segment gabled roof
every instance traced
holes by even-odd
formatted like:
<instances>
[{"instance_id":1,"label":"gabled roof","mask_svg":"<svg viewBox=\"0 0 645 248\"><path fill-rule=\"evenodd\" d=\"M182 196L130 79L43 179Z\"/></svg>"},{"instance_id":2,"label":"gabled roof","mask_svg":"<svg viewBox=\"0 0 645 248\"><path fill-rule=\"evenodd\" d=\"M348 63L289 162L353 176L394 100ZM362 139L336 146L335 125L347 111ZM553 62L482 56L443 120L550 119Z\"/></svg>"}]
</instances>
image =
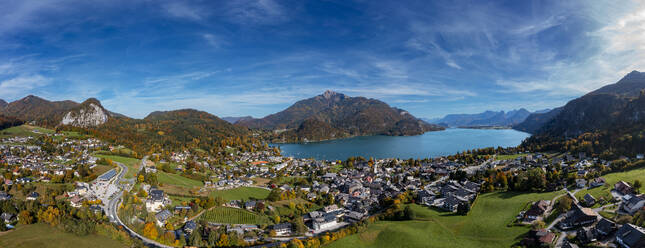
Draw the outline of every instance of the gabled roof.
<instances>
[{"instance_id":1,"label":"gabled roof","mask_svg":"<svg viewBox=\"0 0 645 248\"><path fill-rule=\"evenodd\" d=\"M292 226L291 223L279 223L281 224L277 224L273 226L273 230L286 229L291 229Z\"/></svg>"},{"instance_id":2,"label":"gabled roof","mask_svg":"<svg viewBox=\"0 0 645 248\"><path fill-rule=\"evenodd\" d=\"M191 220L191 221L186 222L184 228L192 230L196 228L197 225L196 222L195 222Z\"/></svg>"},{"instance_id":3,"label":"gabled roof","mask_svg":"<svg viewBox=\"0 0 645 248\"><path fill-rule=\"evenodd\" d=\"M171 212L167 210L163 210L156 214L155 216L160 222L164 222L169 218L173 215L172 214Z\"/></svg>"},{"instance_id":4,"label":"gabled roof","mask_svg":"<svg viewBox=\"0 0 645 248\"><path fill-rule=\"evenodd\" d=\"M154 189L152 190L150 190L150 194L149 195L152 200L158 201L162 201L164 197L164 192L162 190Z\"/></svg>"},{"instance_id":5,"label":"gabled roof","mask_svg":"<svg viewBox=\"0 0 645 248\"><path fill-rule=\"evenodd\" d=\"M542 200L541 200L534 203L528 211L527 209L526 215L529 216L538 216L544 213L548 207L548 203L546 201Z\"/></svg>"},{"instance_id":6,"label":"gabled roof","mask_svg":"<svg viewBox=\"0 0 645 248\"><path fill-rule=\"evenodd\" d=\"M602 218L598 223L596 226L596 230L606 234L613 232L616 228L616 224L613 222L604 218Z\"/></svg>"},{"instance_id":7,"label":"gabled roof","mask_svg":"<svg viewBox=\"0 0 645 248\"><path fill-rule=\"evenodd\" d=\"M645 247L645 229L636 226L631 224L624 224L616 233L616 239L622 240L622 243L631 247Z\"/></svg>"},{"instance_id":8,"label":"gabled roof","mask_svg":"<svg viewBox=\"0 0 645 248\"><path fill-rule=\"evenodd\" d=\"M584 197L584 200L587 201L595 201L596 199L591 195L587 193Z\"/></svg>"},{"instance_id":9,"label":"gabled roof","mask_svg":"<svg viewBox=\"0 0 645 248\"><path fill-rule=\"evenodd\" d=\"M629 199L627 203L627 204L631 205L635 205L642 201L645 201L645 197L639 196L634 195L634 196Z\"/></svg>"}]
</instances>

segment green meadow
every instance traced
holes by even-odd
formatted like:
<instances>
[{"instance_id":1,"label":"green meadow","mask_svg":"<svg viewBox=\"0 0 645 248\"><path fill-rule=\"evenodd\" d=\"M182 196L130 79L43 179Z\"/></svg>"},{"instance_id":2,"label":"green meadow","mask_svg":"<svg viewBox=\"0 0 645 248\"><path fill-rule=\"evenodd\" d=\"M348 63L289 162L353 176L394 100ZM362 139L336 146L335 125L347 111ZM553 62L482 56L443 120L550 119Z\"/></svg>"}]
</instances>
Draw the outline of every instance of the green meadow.
<instances>
[{"instance_id":1,"label":"green meadow","mask_svg":"<svg viewBox=\"0 0 645 248\"><path fill-rule=\"evenodd\" d=\"M188 187L200 187L204 184L202 182L175 174L163 172L164 171L158 171L157 176L158 183Z\"/></svg>"},{"instance_id":2,"label":"green meadow","mask_svg":"<svg viewBox=\"0 0 645 248\"><path fill-rule=\"evenodd\" d=\"M54 130L38 127L25 124L26 125L17 126L1 130L0 133L0 138L9 137L19 136L23 137L30 136L39 136L45 134L52 134L56 132Z\"/></svg>"},{"instance_id":3,"label":"green meadow","mask_svg":"<svg viewBox=\"0 0 645 248\"><path fill-rule=\"evenodd\" d=\"M366 231L346 237L334 242L327 246L331 248L360 247L460 247L466 248L471 247L510 247L515 243L528 231L530 227L518 226L508 226L527 203L541 199L550 200L561 192L537 193L524 194L505 192L497 192L480 195L467 216L463 216L436 210L416 204L410 205L416 211L416 219L409 221L381 221L371 224Z\"/></svg>"},{"instance_id":4,"label":"green meadow","mask_svg":"<svg viewBox=\"0 0 645 248\"><path fill-rule=\"evenodd\" d=\"M90 235L80 237L74 234L66 233L45 224L39 223L40 224L24 225L18 225L15 230L2 233L0 233L0 247L13 247L36 248L40 248L44 247L53 248L82 247L105 248L125 247L125 244L107 237L98 235Z\"/></svg>"},{"instance_id":5,"label":"green meadow","mask_svg":"<svg viewBox=\"0 0 645 248\"><path fill-rule=\"evenodd\" d=\"M128 167L128 170L125 176L125 178L133 178L137 174L139 170L141 165L141 161L139 159L112 155L99 154L95 154L96 157L101 158L109 159L113 161L121 163Z\"/></svg>"},{"instance_id":6,"label":"green meadow","mask_svg":"<svg viewBox=\"0 0 645 248\"><path fill-rule=\"evenodd\" d=\"M580 191L575 194L576 198L580 198L589 193L597 199L601 197L608 200L612 198L610 193L613 188L615 183L619 181L624 181L632 185L635 180L639 179L643 183L645 183L645 167L619 172L611 173L601 176L606 180L606 184L602 186L590 189L585 189ZM642 193L645 187L641 186L640 190Z\"/></svg>"},{"instance_id":7,"label":"green meadow","mask_svg":"<svg viewBox=\"0 0 645 248\"><path fill-rule=\"evenodd\" d=\"M211 192L210 196L216 197L220 196L224 199L228 201L233 200L248 200L252 198L255 199L264 199L269 196L270 191L261 188L249 187L240 187L235 189L223 190L219 190Z\"/></svg>"}]
</instances>

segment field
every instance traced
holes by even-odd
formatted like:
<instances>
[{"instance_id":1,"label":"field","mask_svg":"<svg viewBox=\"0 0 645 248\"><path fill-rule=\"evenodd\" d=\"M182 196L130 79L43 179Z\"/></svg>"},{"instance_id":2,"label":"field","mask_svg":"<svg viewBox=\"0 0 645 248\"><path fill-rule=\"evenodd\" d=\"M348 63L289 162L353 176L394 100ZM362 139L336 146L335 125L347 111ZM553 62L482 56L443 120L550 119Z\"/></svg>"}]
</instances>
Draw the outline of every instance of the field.
<instances>
[{"instance_id":1,"label":"field","mask_svg":"<svg viewBox=\"0 0 645 248\"><path fill-rule=\"evenodd\" d=\"M513 160L519 157L524 157L528 155L529 154L511 154L509 155L496 155L495 159L498 160Z\"/></svg>"},{"instance_id":2,"label":"field","mask_svg":"<svg viewBox=\"0 0 645 248\"><path fill-rule=\"evenodd\" d=\"M44 224L34 224L30 225L19 225L15 230L4 233L0 233L0 247L19 247L32 248L49 247L53 248L82 247L109 248L116 247L124 247L125 245L115 240L99 235L91 235L80 237L73 234L63 232Z\"/></svg>"},{"instance_id":3,"label":"field","mask_svg":"<svg viewBox=\"0 0 645 248\"><path fill-rule=\"evenodd\" d=\"M165 183L162 187L160 184L159 189L160 189L169 194L185 196L194 195L202 196L206 196L206 194L198 193L195 191L198 189L194 189L190 187L181 186L166 184Z\"/></svg>"},{"instance_id":4,"label":"field","mask_svg":"<svg viewBox=\"0 0 645 248\"><path fill-rule=\"evenodd\" d=\"M217 207L202 214L199 218L210 222L230 224L266 224L271 223L267 217L245 210L236 208L221 207Z\"/></svg>"},{"instance_id":5,"label":"field","mask_svg":"<svg viewBox=\"0 0 645 248\"><path fill-rule=\"evenodd\" d=\"M562 192L522 194L503 192L482 194L476 201L469 215L463 216L442 212L419 205L411 205L417 216L416 220L410 221L381 221L370 225L366 231L361 233L352 235L332 243L327 246L333 248L356 247L492 247L509 247L518 241L520 237L528 231L528 227L508 227L507 224L511 223L517 214L528 202L543 199L549 200Z\"/></svg>"},{"instance_id":6,"label":"field","mask_svg":"<svg viewBox=\"0 0 645 248\"><path fill-rule=\"evenodd\" d=\"M158 171L157 176L158 182L161 183L171 185L175 185L187 187L200 187L204 184L202 182L192 179L181 176L176 174L168 173L162 171Z\"/></svg>"},{"instance_id":7,"label":"field","mask_svg":"<svg viewBox=\"0 0 645 248\"><path fill-rule=\"evenodd\" d=\"M134 176L138 173L141 164L139 159L132 158L119 156L112 155L97 154L93 155L97 157L109 159L116 162L122 163L129 168L125 176L125 178L134 178Z\"/></svg>"},{"instance_id":8,"label":"field","mask_svg":"<svg viewBox=\"0 0 645 248\"><path fill-rule=\"evenodd\" d=\"M54 133L54 130L28 125L20 125L22 126L17 126L5 129L0 131L0 138L6 137L23 136L21 137L32 136L38 136L43 134L41 133L50 133L48 134ZM32 132L35 131L35 130L39 131L41 134L36 133Z\"/></svg>"},{"instance_id":9,"label":"field","mask_svg":"<svg viewBox=\"0 0 645 248\"><path fill-rule=\"evenodd\" d=\"M308 203L311 204L311 208L307 208L307 212L310 212L321 208L320 206L314 203L310 203L309 201L299 198L294 199L272 202L271 205L275 207L277 211L280 216L287 216L293 213L294 211L289 206L292 201L295 204L304 204L306 208Z\"/></svg>"},{"instance_id":10,"label":"field","mask_svg":"<svg viewBox=\"0 0 645 248\"><path fill-rule=\"evenodd\" d=\"M638 168L623 172L619 172L611 173L601 176L606 179L606 184L602 186L591 189L587 189L581 190L574 195L578 198L582 198L585 194L589 193L597 199L603 197L606 199L612 199L610 191L613 189L615 183L621 180L627 182L631 185L633 184L634 180L639 179L644 183L645 175L645 168ZM641 192L645 191L645 186L640 188Z\"/></svg>"},{"instance_id":11,"label":"field","mask_svg":"<svg viewBox=\"0 0 645 248\"><path fill-rule=\"evenodd\" d=\"M254 181L254 185L259 186L268 186L270 182L270 179L265 178L261 178L257 177L252 179Z\"/></svg>"},{"instance_id":12,"label":"field","mask_svg":"<svg viewBox=\"0 0 645 248\"><path fill-rule=\"evenodd\" d=\"M179 206L183 205L184 201L187 204L191 202L194 198L181 196L171 195L169 196L172 202L171 205L172 207Z\"/></svg>"},{"instance_id":13,"label":"field","mask_svg":"<svg viewBox=\"0 0 645 248\"><path fill-rule=\"evenodd\" d=\"M41 196L45 195L48 189L55 190L60 190L65 191L73 189L73 185L70 183L63 184L61 183L50 183L36 182L30 183L35 187L34 191L38 192ZM23 194L22 190L18 190L17 187L13 186L9 192L11 194L18 199L24 200L26 198L26 194ZM61 196L57 196L57 198L63 198L62 194ZM31 191L30 190L27 194L31 193Z\"/></svg>"},{"instance_id":14,"label":"field","mask_svg":"<svg viewBox=\"0 0 645 248\"><path fill-rule=\"evenodd\" d=\"M210 196L216 197L220 196L228 201L233 200L247 200L252 198L255 199L264 199L269 196L269 191L265 189L252 187L240 187L235 189L225 190L219 190L211 192Z\"/></svg>"},{"instance_id":15,"label":"field","mask_svg":"<svg viewBox=\"0 0 645 248\"><path fill-rule=\"evenodd\" d=\"M93 173L94 173L98 176L99 176L110 170L114 168L114 167L106 165L95 165L97 166L93 169Z\"/></svg>"}]
</instances>

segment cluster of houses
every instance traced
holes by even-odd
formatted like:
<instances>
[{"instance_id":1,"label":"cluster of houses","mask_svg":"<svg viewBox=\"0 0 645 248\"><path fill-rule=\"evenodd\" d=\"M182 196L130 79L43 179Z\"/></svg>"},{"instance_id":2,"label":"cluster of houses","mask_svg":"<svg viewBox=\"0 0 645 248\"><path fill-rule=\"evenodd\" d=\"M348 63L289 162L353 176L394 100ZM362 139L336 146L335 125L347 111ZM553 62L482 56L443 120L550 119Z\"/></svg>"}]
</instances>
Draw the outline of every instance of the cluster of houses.
<instances>
[{"instance_id":1,"label":"cluster of houses","mask_svg":"<svg viewBox=\"0 0 645 248\"><path fill-rule=\"evenodd\" d=\"M164 225L169 218L174 215L168 210L164 208L172 203L172 202L168 196L164 192L164 191L148 185L144 185L143 187L148 193L148 197L145 202L146 211L150 213L155 213L156 220L156 224L160 227Z\"/></svg>"},{"instance_id":2,"label":"cluster of houses","mask_svg":"<svg viewBox=\"0 0 645 248\"><path fill-rule=\"evenodd\" d=\"M571 230L575 231L575 238L579 244L588 244L599 241L606 242L604 243L613 241L618 247L632 248L633 247L645 247L645 229L629 223L620 225L611 220L604 218L591 209L582 207L578 203L574 203L570 211L566 215L565 219L559 223L559 227L563 230ZM568 244L573 247L573 244Z\"/></svg>"},{"instance_id":3,"label":"cluster of houses","mask_svg":"<svg viewBox=\"0 0 645 248\"><path fill-rule=\"evenodd\" d=\"M4 223L0 223L5 225L9 228L13 228L13 226L17 220L16 215L11 213L0 213L0 222ZM0 202L8 200L9 200L13 197L11 195L3 191L0 191Z\"/></svg>"},{"instance_id":4,"label":"cluster of houses","mask_svg":"<svg viewBox=\"0 0 645 248\"><path fill-rule=\"evenodd\" d=\"M645 247L645 229L629 223L621 225L609 219L603 217L598 213L602 208L592 209L588 207L594 206L596 200L590 194L586 194L580 202L570 192L568 196L573 202L570 210L562 215L560 220L555 226L564 233L561 235L575 235L575 242L565 241L561 247L578 247L578 244L612 244L618 247L632 248L635 247ZM645 210L645 196L635 194L633 189L627 182L621 181L615 184L612 192L617 206L616 213L623 215L633 215L639 211ZM553 245L556 235L551 230L543 229L538 229L530 232L522 242L528 246L548 246ZM521 214L517 217L528 223L541 219L551 211L551 206L550 202L541 200L533 203L528 211L520 213ZM594 182L600 182L604 184L604 180L598 180ZM590 185L590 187L596 187L600 185Z\"/></svg>"},{"instance_id":5,"label":"cluster of houses","mask_svg":"<svg viewBox=\"0 0 645 248\"><path fill-rule=\"evenodd\" d=\"M57 153L51 153L42 149L39 143L32 137L14 137L2 139L0 147L0 164L7 164L6 170L11 173L11 177L5 178L4 173L0 177L1 183L8 186L16 184L25 184L35 182L42 182L47 183L56 177L70 176L76 178L81 176L78 171L79 166L85 165L90 169L94 168L98 159L92 156L92 152L105 146L105 144L99 140L91 138L89 139L59 139L53 143L56 149ZM72 207L81 207L84 202L99 202L97 197L91 194L88 183L75 183L76 189L66 193ZM25 196L25 200L30 201L38 200L40 196L39 192L34 191L29 193ZM12 196L5 192L0 192L0 200L8 200Z\"/></svg>"},{"instance_id":6,"label":"cluster of houses","mask_svg":"<svg viewBox=\"0 0 645 248\"><path fill-rule=\"evenodd\" d=\"M419 190L417 193L419 200L419 202L425 205L439 208L451 212L456 212L460 204L466 204L470 205L476 198L481 187L479 183L468 181L458 182L454 180L450 180L448 181L440 181L433 185L426 186L425 189Z\"/></svg>"},{"instance_id":7,"label":"cluster of houses","mask_svg":"<svg viewBox=\"0 0 645 248\"><path fill-rule=\"evenodd\" d=\"M12 145L0 145L0 163L6 163L11 171L13 180L0 176L4 184L9 185L16 183L22 184L35 181L50 182L53 176L64 176L70 173L75 177L81 177L76 169L81 165L88 165L91 170L96 164L97 159L91 155L92 151L105 145L97 139L75 140L65 140L56 144L56 148L66 152L62 155L53 155L41 149L41 147L31 144L36 142L30 137L14 137L3 139L0 143ZM26 178L22 175L30 175Z\"/></svg>"},{"instance_id":8,"label":"cluster of houses","mask_svg":"<svg viewBox=\"0 0 645 248\"><path fill-rule=\"evenodd\" d=\"M237 178L229 179L222 178L214 182L210 180L204 182L204 187L207 188L214 188L218 190L232 189L233 188L249 186L253 185L254 182L251 180L246 180Z\"/></svg>"},{"instance_id":9,"label":"cluster of houses","mask_svg":"<svg viewBox=\"0 0 645 248\"><path fill-rule=\"evenodd\" d=\"M570 192L567 196L573 200L571 210L561 215L560 220L555 227L562 231L564 235L575 235L575 242L565 240L560 247L578 247L578 244L602 244L628 248L637 247L645 247L645 229L628 223L623 225L618 224L612 220L602 217L599 213L603 208L590 209L597 201L592 195L586 194L579 202ZM632 187L627 182L619 181L613 187L612 193L616 207L615 213L623 215L633 215L637 212L645 210L645 195L637 195ZM526 212L521 212L518 218L527 223L540 220L551 212L551 202L542 200L534 202ZM549 229L537 229L530 232L522 242L528 246L552 246L557 236ZM604 179L598 178L591 181L589 188L602 186L606 183Z\"/></svg>"},{"instance_id":10,"label":"cluster of houses","mask_svg":"<svg viewBox=\"0 0 645 248\"><path fill-rule=\"evenodd\" d=\"M214 171L217 176L204 182L204 188L225 189L252 185L254 177L273 178L279 176L314 177L310 185L281 185L280 189L286 191L305 191L306 199L313 201L320 197L333 197L334 203L301 216L312 234L334 230L361 220L378 211L384 199L391 199L404 192L416 192L418 203L450 212L456 212L462 206L471 204L477 197L482 187L481 182L448 180L450 173L469 168L466 164L444 158L421 162L419 166L409 166L401 159L381 159L373 161L354 161L350 169L339 166L336 162L305 159L284 158L269 151L262 151L228 154L229 160L225 162L226 166L208 164L210 157L202 157L185 151L171 154L169 159L181 166L189 160ZM18 145L0 145L1 159L13 169L14 180L3 179L5 184L24 183L36 180L46 180L52 175L66 175L67 171L78 174L75 170L76 166L83 164L93 165L96 161L90 152L105 146L100 141L92 139L84 140L66 140L57 146L68 152L60 156L52 156L41 150L40 146L26 145L34 141L27 138L15 138L4 142ZM645 237L643 229L629 224L619 225L598 215L595 211L587 207L593 206L598 200L588 193L580 203L576 201L572 208L556 226L562 230L575 230L578 239L588 242L614 237L616 243L624 247L642 247ZM576 173L576 187L599 187L606 183L602 177L592 177L596 165L612 166L609 162L585 157L581 154L576 158L570 155L548 159L543 154L532 154L509 160L478 161L483 165L467 172L496 168L506 171L517 171L535 167L544 168L550 165L559 164L568 171ZM165 208L172 202L163 191L148 185L142 185L148 196L145 202L145 209L150 213L154 213L157 225L162 227L174 214ZM645 196L636 194L627 182L618 182L613 188L620 196L620 211L632 215L644 208ZM248 233L261 233L271 230L278 236L286 237L294 235L292 223L278 223L265 231L254 225L219 225L211 222L211 228L225 228L229 232L235 232L241 235ZM66 193L73 207L81 207L84 203L97 201L90 184L77 183L74 190ZM552 210L549 201L537 201L520 216L525 223L539 220ZM551 244L557 235L546 229L531 231L524 242L534 244ZM246 202L232 201L225 206L255 210L258 205L267 203L260 201L251 200ZM187 221L184 225L182 232L191 233L196 227L195 221ZM108 182L117 174L113 169L97 180ZM26 199L35 201L40 195L33 191ZM12 215L3 213L0 217L10 224ZM38 178L20 176L25 169ZM12 198L5 192L0 192L0 200ZM155 166L145 166L146 172L156 172ZM254 242L258 239L251 235L246 242Z\"/></svg>"}]
</instances>

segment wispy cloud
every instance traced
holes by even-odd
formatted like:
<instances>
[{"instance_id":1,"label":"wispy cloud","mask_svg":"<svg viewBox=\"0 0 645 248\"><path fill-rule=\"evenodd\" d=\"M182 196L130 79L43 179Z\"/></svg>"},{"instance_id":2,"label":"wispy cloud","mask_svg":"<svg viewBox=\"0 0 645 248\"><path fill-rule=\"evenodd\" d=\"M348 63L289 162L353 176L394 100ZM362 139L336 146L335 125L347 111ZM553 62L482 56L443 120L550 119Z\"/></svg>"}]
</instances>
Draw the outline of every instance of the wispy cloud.
<instances>
[{"instance_id":1,"label":"wispy cloud","mask_svg":"<svg viewBox=\"0 0 645 248\"><path fill-rule=\"evenodd\" d=\"M0 82L0 97L7 98L12 98L18 95L25 95L30 94L33 90L46 85L49 84L50 80L41 75L24 75L5 80Z\"/></svg>"},{"instance_id":2,"label":"wispy cloud","mask_svg":"<svg viewBox=\"0 0 645 248\"><path fill-rule=\"evenodd\" d=\"M366 96L376 98L396 97L407 96L422 96L431 97L454 96L476 96L476 93L467 90L455 89L439 84L419 84L410 83L406 84L395 84L373 85L365 87L358 86L356 87L347 87L345 88L341 87L337 89L338 91L345 92L356 95Z\"/></svg>"},{"instance_id":3,"label":"wispy cloud","mask_svg":"<svg viewBox=\"0 0 645 248\"><path fill-rule=\"evenodd\" d=\"M163 76L152 77L144 79L143 84L144 88L151 88L168 90L173 88L178 89L183 89L186 84L201 80L215 75L219 71L192 71L194 72L189 72L178 74L169 75Z\"/></svg>"},{"instance_id":4,"label":"wispy cloud","mask_svg":"<svg viewBox=\"0 0 645 248\"><path fill-rule=\"evenodd\" d=\"M630 70L645 70L645 9L639 1L542 1L538 3L522 2L510 5L487 1L408 1L396 2L370 1L354 2L322 1L304 4L300 1L238 0L220 2L196 0L180 1L111 1L44 0L40 1L6 1L0 9L0 81L5 85L0 95L10 100L22 97L27 93L42 94L56 99L98 97L116 111L141 117L154 110L192 107L223 115L262 115L275 112L298 100L316 95L330 89L356 96L377 98L409 110L429 114L440 111L475 111L527 105L535 108L552 107L608 83L614 82Z\"/></svg>"},{"instance_id":5,"label":"wispy cloud","mask_svg":"<svg viewBox=\"0 0 645 248\"><path fill-rule=\"evenodd\" d=\"M194 6L189 4L189 2L181 1L173 1L163 4L163 8L170 16L180 18L185 18L190 20L197 21L201 20L207 15L206 8L199 6Z\"/></svg>"},{"instance_id":6,"label":"wispy cloud","mask_svg":"<svg viewBox=\"0 0 645 248\"><path fill-rule=\"evenodd\" d=\"M13 1L3 2L3 8L0 8L0 33L14 31L18 29L30 27L39 24L38 19L39 14L46 10L53 12L60 11L67 8L63 2L65 1L42 0L44 1Z\"/></svg>"},{"instance_id":7,"label":"wispy cloud","mask_svg":"<svg viewBox=\"0 0 645 248\"><path fill-rule=\"evenodd\" d=\"M563 23L566 18L565 16L549 16L546 20L535 22L529 23L512 30L511 33L525 37L535 35L548 29L559 25Z\"/></svg>"},{"instance_id":8,"label":"wispy cloud","mask_svg":"<svg viewBox=\"0 0 645 248\"><path fill-rule=\"evenodd\" d=\"M234 1L228 1L226 15L234 22L242 24L248 24L252 25L257 24L275 24L283 22L289 19L286 9L282 5L275 1L271 0L238 0Z\"/></svg>"},{"instance_id":9,"label":"wispy cloud","mask_svg":"<svg viewBox=\"0 0 645 248\"><path fill-rule=\"evenodd\" d=\"M580 12L585 18L602 24L599 28L586 34L588 40L579 42L592 42L597 44L598 49L588 51L579 58L574 60L561 60L539 64L542 74L533 76L533 79L507 79L499 80L495 83L505 88L504 92L520 92L524 93L540 91L555 95L578 96L607 84L613 83L632 70L645 70L645 14L645 4L634 2L627 4L614 5L606 3L588 6Z\"/></svg>"},{"instance_id":10,"label":"wispy cloud","mask_svg":"<svg viewBox=\"0 0 645 248\"><path fill-rule=\"evenodd\" d=\"M202 36L204 39L211 47L216 48L220 48L224 43L221 38L213 34L207 33L206 34L202 34Z\"/></svg>"}]
</instances>

